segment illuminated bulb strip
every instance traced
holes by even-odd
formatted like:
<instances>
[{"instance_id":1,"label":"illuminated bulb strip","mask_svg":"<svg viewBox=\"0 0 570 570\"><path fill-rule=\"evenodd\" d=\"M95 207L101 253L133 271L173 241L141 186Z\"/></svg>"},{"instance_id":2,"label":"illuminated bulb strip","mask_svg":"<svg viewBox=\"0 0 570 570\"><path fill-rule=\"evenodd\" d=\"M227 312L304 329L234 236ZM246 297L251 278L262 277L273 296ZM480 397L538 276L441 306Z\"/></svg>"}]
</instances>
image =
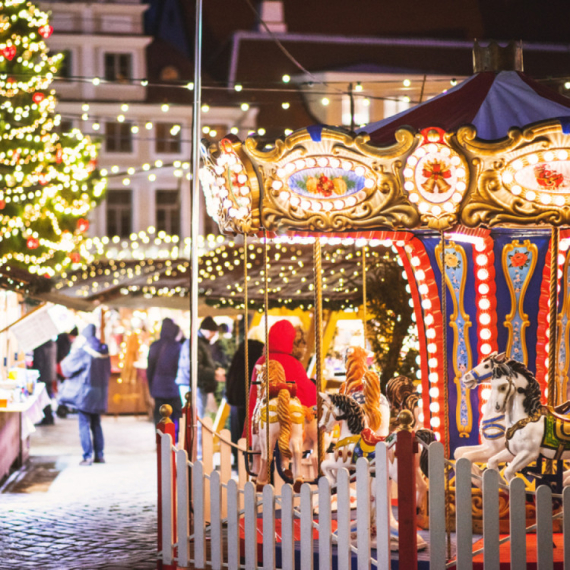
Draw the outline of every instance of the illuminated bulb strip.
<instances>
[{"instance_id":1,"label":"illuminated bulb strip","mask_svg":"<svg viewBox=\"0 0 570 570\"><path fill-rule=\"evenodd\" d=\"M494 240L488 236L479 240L472 246L473 260L473 269L475 281L475 293L477 336L477 345L478 363L493 352L498 351L497 334L496 292L494 259ZM482 417L482 407L486 401L483 395L484 389L481 385L479 389L479 417Z\"/></svg>"},{"instance_id":2,"label":"illuminated bulb strip","mask_svg":"<svg viewBox=\"0 0 570 570\"><path fill-rule=\"evenodd\" d=\"M536 369L536 378L541 387L542 398L542 402L546 404L546 391L548 384L548 368L547 364L549 352L548 344L549 340L550 277L551 250L549 245L543 270L539 302L537 330ZM565 230L560 232L560 241L558 265L558 287L560 291L560 282L561 272L567 255L569 255L569 250L563 251L567 246L565 238L570 237L570 230Z\"/></svg>"},{"instance_id":3,"label":"illuminated bulb strip","mask_svg":"<svg viewBox=\"0 0 570 570\"><path fill-rule=\"evenodd\" d=\"M419 239L414 237L406 247L420 296L421 309L417 309L416 320L422 319L425 327L425 338L420 340L420 346L422 350L422 359L427 358L429 390L422 389L424 401L428 392L430 401L429 408L431 418L426 423L426 427L433 429L441 441L445 433L444 424L443 347L442 343L443 335L443 324L441 314L441 307L436 279L427 253L423 244ZM427 352L427 344L434 344L435 352ZM435 392L430 388L437 388L437 396L431 397ZM424 413L427 417L428 410L424 404Z\"/></svg>"}]
</instances>

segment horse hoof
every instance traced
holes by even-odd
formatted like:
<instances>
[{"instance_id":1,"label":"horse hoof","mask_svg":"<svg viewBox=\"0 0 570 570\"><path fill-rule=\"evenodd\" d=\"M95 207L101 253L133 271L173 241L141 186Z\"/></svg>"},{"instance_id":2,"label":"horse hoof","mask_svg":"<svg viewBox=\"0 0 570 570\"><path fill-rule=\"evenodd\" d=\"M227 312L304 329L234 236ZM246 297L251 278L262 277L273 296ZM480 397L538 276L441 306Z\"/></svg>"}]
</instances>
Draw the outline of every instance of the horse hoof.
<instances>
[{"instance_id":1,"label":"horse hoof","mask_svg":"<svg viewBox=\"0 0 570 570\"><path fill-rule=\"evenodd\" d=\"M302 479L298 479L294 481L293 489L295 493L299 493L301 489L302 483L303 485L303 481Z\"/></svg>"},{"instance_id":2,"label":"horse hoof","mask_svg":"<svg viewBox=\"0 0 570 570\"><path fill-rule=\"evenodd\" d=\"M263 487L264 489L265 484L261 483L256 483L256 492L260 493L263 492Z\"/></svg>"},{"instance_id":3,"label":"horse hoof","mask_svg":"<svg viewBox=\"0 0 570 570\"><path fill-rule=\"evenodd\" d=\"M288 480L293 480L293 475L291 470L290 469L286 469L284 470L283 471L283 477L287 479Z\"/></svg>"}]
</instances>

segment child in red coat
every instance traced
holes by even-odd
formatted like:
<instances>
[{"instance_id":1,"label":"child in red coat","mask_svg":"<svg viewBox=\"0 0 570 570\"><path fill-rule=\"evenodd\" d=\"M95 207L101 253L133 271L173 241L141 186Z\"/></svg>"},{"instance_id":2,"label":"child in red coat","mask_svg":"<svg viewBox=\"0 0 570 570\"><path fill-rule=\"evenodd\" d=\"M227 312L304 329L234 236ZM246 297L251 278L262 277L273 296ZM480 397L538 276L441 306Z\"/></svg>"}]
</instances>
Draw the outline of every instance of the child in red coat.
<instances>
[{"instance_id":1,"label":"child in red coat","mask_svg":"<svg viewBox=\"0 0 570 570\"><path fill-rule=\"evenodd\" d=\"M269 331L268 339L269 347L269 358L278 362L283 366L287 382L296 382L296 395L303 406L312 407L317 404L317 393L315 384L309 379L303 366L292 354L296 333L294 326L288 320L281 320L274 324ZM251 420L257 399L257 385L251 385L249 397L249 429L251 438ZM257 360L256 364L265 364L265 354ZM253 381L256 375L254 367Z\"/></svg>"}]
</instances>

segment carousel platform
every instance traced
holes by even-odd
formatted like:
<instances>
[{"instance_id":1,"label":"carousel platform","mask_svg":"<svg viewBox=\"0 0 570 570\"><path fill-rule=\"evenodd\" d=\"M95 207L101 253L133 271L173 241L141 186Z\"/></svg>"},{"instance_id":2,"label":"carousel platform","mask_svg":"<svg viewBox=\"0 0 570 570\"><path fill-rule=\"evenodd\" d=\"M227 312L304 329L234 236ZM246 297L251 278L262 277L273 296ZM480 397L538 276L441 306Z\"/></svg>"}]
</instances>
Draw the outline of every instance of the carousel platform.
<instances>
[{"instance_id":1,"label":"carousel platform","mask_svg":"<svg viewBox=\"0 0 570 570\"><path fill-rule=\"evenodd\" d=\"M536 534L528 534L526 543L527 553L527 570L534 570L538 568L537 561L537 551ZM554 533L553 537L554 547L554 570L563 570L563 554L564 538L562 533ZM430 566L429 559L429 531L418 529L418 533L428 544L428 548L418 552L418 570L429 570ZM276 553L276 568L282 568L281 529L281 520L277 517L275 523ZM294 526L295 548L295 568L301 568L300 536L300 521L295 519ZM510 546L507 542L500 545L500 570L511 570L510 557ZM262 549L263 543L263 536L262 519L258 518L258 563L262 565L263 555ZM313 568L319 568L318 537L318 531L314 528L313 533L314 546L313 561ZM473 558L473 570L484 570L482 553ZM398 552L392 552L391 570L400 570ZM337 549L333 544L331 570L338 570ZM473 552L483 547L483 540L478 536L474 536ZM358 570L356 553L351 554L351 570ZM451 533L452 557L455 557L455 533ZM242 552L243 548L244 532L242 526L241 530ZM371 557L376 559L376 549L371 549ZM336 530L336 521L332 520L332 531ZM507 535L500 535L501 540Z\"/></svg>"}]
</instances>

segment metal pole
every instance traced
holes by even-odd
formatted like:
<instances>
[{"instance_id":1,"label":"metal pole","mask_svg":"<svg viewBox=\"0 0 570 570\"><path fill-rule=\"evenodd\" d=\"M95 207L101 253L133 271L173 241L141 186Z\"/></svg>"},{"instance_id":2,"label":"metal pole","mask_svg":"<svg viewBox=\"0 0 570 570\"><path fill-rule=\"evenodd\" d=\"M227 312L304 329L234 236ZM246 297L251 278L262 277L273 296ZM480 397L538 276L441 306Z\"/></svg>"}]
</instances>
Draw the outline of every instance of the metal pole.
<instances>
[{"instance_id":1,"label":"metal pole","mask_svg":"<svg viewBox=\"0 0 570 570\"><path fill-rule=\"evenodd\" d=\"M200 139L201 128L200 123L201 101L201 61L202 39L202 0L196 0L194 75L193 129L192 136L192 189L191 212L191 319L190 352L191 365L190 378L190 386L192 398L192 415L194 440L197 444L197 404L198 344L198 264L199 260L198 249L198 240L200 215L199 208L200 203L199 196ZM193 445L191 461L196 459L196 445Z\"/></svg>"}]
</instances>

